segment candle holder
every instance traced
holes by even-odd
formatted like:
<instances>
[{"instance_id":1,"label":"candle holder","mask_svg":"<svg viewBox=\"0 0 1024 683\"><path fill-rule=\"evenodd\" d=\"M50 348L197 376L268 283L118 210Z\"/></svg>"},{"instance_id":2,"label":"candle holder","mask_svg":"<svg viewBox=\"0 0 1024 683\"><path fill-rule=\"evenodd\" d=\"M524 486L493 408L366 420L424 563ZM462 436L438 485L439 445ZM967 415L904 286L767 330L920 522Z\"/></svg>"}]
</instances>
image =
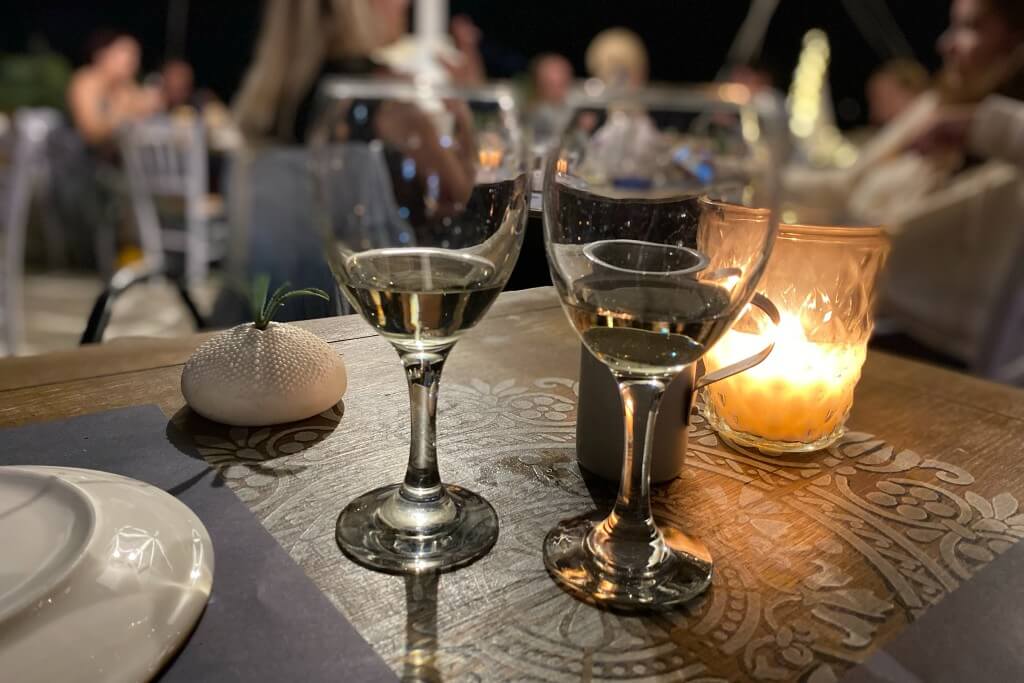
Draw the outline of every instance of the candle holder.
<instances>
[{"instance_id":1,"label":"candle holder","mask_svg":"<svg viewBox=\"0 0 1024 683\"><path fill-rule=\"evenodd\" d=\"M703 416L724 439L770 453L807 452L825 448L845 434L845 423L852 407L854 388L859 380L873 323L872 308L875 285L890 248L882 229L784 225L780 228L767 269L758 289L779 307L782 321L774 330L761 326L756 316L745 315L704 358L709 371L715 371L764 346L766 337L775 340L775 348L764 363L701 390Z\"/></svg>"}]
</instances>

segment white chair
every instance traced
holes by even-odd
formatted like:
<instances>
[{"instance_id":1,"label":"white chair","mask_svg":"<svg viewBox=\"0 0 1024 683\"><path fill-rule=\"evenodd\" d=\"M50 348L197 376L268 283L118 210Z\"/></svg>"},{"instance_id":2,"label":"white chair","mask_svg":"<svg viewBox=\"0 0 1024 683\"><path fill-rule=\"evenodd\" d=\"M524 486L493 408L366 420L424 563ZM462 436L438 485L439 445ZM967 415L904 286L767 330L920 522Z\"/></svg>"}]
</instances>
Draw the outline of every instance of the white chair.
<instances>
[{"instance_id":1,"label":"white chair","mask_svg":"<svg viewBox=\"0 0 1024 683\"><path fill-rule=\"evenodd\" d=\"M7 123L0 132L0 355L15 354L22 338L23 316L23 290L25 245L31 199L35 183L45 168L45 146L47 138L59 120L50 110L18 110L11 122Z\"/></svg>"},{"instance_id":2,"label":"white chair","mask_svg":"<svg viewBox=\"0 0 1024 683\"><path fill-rule=\"evenodd\" d=\"M184 261L183 275L186 285L193 286L204 281L209 271L209 264L220 256L211 238L211 212L208 197L207 148L204 129L199 119L180 121L161 117L133 124L121 130L120 142L133 210L147 267L154 270L165 270L167 253L181 253ZM162 218L161 203L181 200L183 221L180 229L173 228Z\"/></svg>"},{"instance_id":3,"label":"white chair","mask_svg":"<svg viewBox=\"0 0 1024 683\"><path fill-rule=\"evenodd\" d=\"M1006 280L1006 284L989 317L981 353L976 363L976 371L981 375L997 381L1018 386L1024 386L1024 242L1018 246L1011 270Z\"/></svg>"},{"instance_id":4,"label":"white chair","mask_svg":"<svg viewBox=\"0 0 1024 683\"><path fill-rule=\"evenodd\" d=\"M911 205L894 225L893 245L883 289L884 322L935 350L962 361L972 373L998 381L1020 384L1024 379L1024 267L1020 261L1024 256L1024 176L1015 168L999 162L989 162L957 176L945 189Z\"/></svg>"},{"instance_id":5,"label":"white chair","mask_svg":"<svg viewBox=\"0 0 1024 683\"><path fill-rule=\"evenodd\" d=\"M321 221L317 216L310 153L305 147L267 146L258 149L242 148L233 155L228 200L228 210L232 227L230 245L226 260L229 281L244 289L259 275L268 276L272 289L287 281L297 287L315 287L331 294L331 302L311 297L294 300L275 318L282 322L324 317L353 312L339 291L326 259ZM400 214L383 149L361 143L345 143L333 147L334 161L342 161L340 173L330 175L333 183L326 188L338 222L355 214L353 207L361 205L359 224L360 236L366 246L378 248L397 243L399 234L414 235L414 231ZM213 324L224 326L243 322L248 301L237 292L224 290L216 304Z\"/></svg>"},{"instance_id":6,"label":"white chair","mask_svg":"<svg viewBox=\"0 0 1024 683\"><path fill-rule=\"evenodd\" d=\"M40 224L47 263L52 268L63 267L67 262L65 231L60 218L52 201L52 190L54 174L50 151L52 136L59 129L65 126L62 114L56 109L42 107L20 108L16 115L16 128L23 134L28 145L28 154L31 159L29 184L30 204L33 197L38 201L37 207L40 211Z\"/></svg>"},{"instance_id":7,"label":"white chair","mask_svg":"<svg viewBox=\"0 0 1024 683\"><path fill-rule=\"evenodd\" d=\"M228 285L221 290L214 308L212 326L230 326L245 321L250 314L247 292L256 276L269 277L271 290L287 281L296 287L317 287L331 294L330 303L310 296L291 300L275 319L284 322L337 315L348 311L326 261L323 237L316 219L314 189L308 149L296 146L265 146L257 149L241 148L232 155L229 184L226 188L226 201L231 229L225 261L225 274ZM368 220L382 218L374 211L370 211ZM371 168L365 175L376 177ZM369 176L361 182L374 182Z\"/></svg>"}]
</instances>

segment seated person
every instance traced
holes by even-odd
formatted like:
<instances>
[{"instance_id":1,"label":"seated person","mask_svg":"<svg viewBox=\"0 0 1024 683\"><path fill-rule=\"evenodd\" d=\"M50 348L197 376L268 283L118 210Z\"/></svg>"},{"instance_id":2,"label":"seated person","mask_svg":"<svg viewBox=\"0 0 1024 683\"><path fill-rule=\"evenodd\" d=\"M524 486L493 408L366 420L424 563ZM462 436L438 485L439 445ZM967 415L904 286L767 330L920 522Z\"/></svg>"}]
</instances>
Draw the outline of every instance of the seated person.
<instances>
[{"instance_id":1,"label":"seated person","mask_svg":"<svg viewBox=\"0 0 1024 683\"><path fill-rule=\"evenodd\" d=\"M337 291L326 261L320 227L314 219L312 192L305 144L317 127L322 113L316 95L322 81L333 76L394 76L372 58L378 50L397 41L407 32L407 0L268 0L255 55L233 107L235 119L247 143L233 164L227 204L235 207L232 236L236 244L228 256L229 278L245 283L261 272L270 275L272 287L286 280L297 286L315 286L335 294L330 305L313 298L283 313L289 320L316 317L338 313ZM427 209L428 188L420 187L424 174L407 181L393 162L406 153L422 168L437 168L442 196L434 198L442 205L466 202L475 182L471 158L456 158L434 143L406 150L411 131L420 131L424 140L436 141L430 117L410 106L389 102L366 103L362 108L352 107L345 125L351 126L351 140L381 139L391 151L366 160L357 179L363 182L386 182L388 192L380 196L398 195L410 214L402 219L414 223ZM228 293L218 303L218 323L228 324ZM466 112L452 111L456 135ZM455 44L476 45L470 35ZM480 74L466 73L473 80Z\"/></svg>"},{"instance_id":2,"label":"seated person","mask_svg":"<svg viewBox=\"0 0 1024 683\"><path fill-rule=\"evenodd\" d=\"M898 59L887 62L873 72L868 81L866 88L870 123L875 126L882 126L897 118L901 114L922 94L930 87L930 76L923 66L911 60Z\"/></svg>"},{"instance_id":3,"label":"seated person","mask_svg":"<svg viewBox=\"0 0 1024 683\"><path fill-rule=\"evenodd\" d=\"M887 276L881 292L882 318L889 328L950 358L975 373L1005 381L1020 381L1021 356L1019 343L1022 320L1013 313L1013 302L1022 300L1021 258L1024 253L1022 173L999 159L1024 160L1014 122L1024 92L1024 4L1009 0L954 0L951 25L939 43L945 61L936 90L923 96L889 127L902 123L901 136L889 136L888 158L876 155L874 164L865 168L851 199L861 196L862 205L888 205L881 217L894 236ZM914 196L906 191L911 182L930 169L936 175ZM904 164L907 175L903 182L895 181L894 164ZM960 135L959 145L947 144Z\"/></svg>"},{"instance_id":4,"label":"seated person","mask_svg":"<svg viewBox=\"0 0 1024 683\"><path fill-rule=\"evenodd\" d=\"M101 31L94 35L89 44L90 63L75 72L69 85L68 96L69 109L75 127L85 142L93 148L111 148L117 130L126 123L142 119L160 111L165 103L158 89L139 86L136 82L140 59L139 43L129 34Z\"/></svg>"},{"instance_id":5,"label":"seated person","mask_svg":"<svg viewBox=\"0 0 1024 683\"><path fill-rule=\"evenodd\" d=\"M195 88L193 67L184 59L168 59L162 66L160 72L160 88L166 109L171 112L182 107L190 107L198 112L202 112L208 104L217 103L217 97L208 90Z\"/></svg>"},{"instance_id":6,"label":"seated person","mask_svg":"<svg viewBox=\"0 0 1024 683\"><path fill-rule=\"evenodd\" d=\"M765 92L775 91L777 79L774 66L764 59L758 58L744 63L738 63L729 67L726 75L725 82L743 85L754 95Z\"/></svg>"},{"instance_id":7,"label":"seated person","mask_svg":"<svg viewBox=\"0 0 1024 683\"><path fill-rule=\"evenodd\" d=\"M945 149L949 149L983 159L995 159L1013 163L1024 171L1024 101L1014 99L1000 95L990 95L977 105L951 105L938 111L915 142L914 147L926 155Z\"/></svg>"},{"instance_id":8,"label":"seated person","mask_svg":"<svg viewBox=\"0 0 1024 683\"><path fill-rule=\"evenodd\" d=\"M954 0L951 9L951 23L938 44L944 62L934 87L920 95L863 146L855 163L849 168L827 170L794 168L788 169L785 181L788 202L804 220L885 224L897 230L901 218L912 205L939 189L954 174L965 168L963 155L940 153L922 156L915 147L916 142L940 110L951 105L975 103L994 93L1017 99L1024 99L1024 5L1016 0Z\"/></svg>"},{"instance_id":9,"label":"seated person","mask_svg":"<svg viewBox=\"0 0 1024 683\"><path fill-rule=\"evenodd\" d=\"M604 30L594 37L586 49L585 60L587 68L591 75L604 83L608 88L628 90L640 89L647 84L649 73L649 58L644 42L637 33L625 28L617 27Z\"/></svg>"},{"instance_id":10,"label":"seated person","mask_svg":"<svg viewBox=\"0 0 1024 683\"><path fill-rule=\"evenodd\" d=\"M408 0L268 0L255 55L233 105L235 118L247 140L285 144L303 143L317 117L315 98L320 82L332 76L394 77L393 73L375 59L376 54L403 37L408 29ZM477 29L464 17L455 17L452 22L453 38L460 57L448 68L452 82L465 85L477 84L484 78L478 67L480 63Z\"/></svg>"},{"instance_id":11,"label":"seated person","mask_svg":"<svg viewBox=\"0 0 1024 683\"><path fill-rule=\"evenodd\" d=\"M560 128L565 125L565 106L573 81L574 75L571 63L560 54L548 53L539 56L534 60L531 70L534 88L534 98L529 115L530 127L536 141L548 141L561 132Z\"/></svg>"}]
</instances>

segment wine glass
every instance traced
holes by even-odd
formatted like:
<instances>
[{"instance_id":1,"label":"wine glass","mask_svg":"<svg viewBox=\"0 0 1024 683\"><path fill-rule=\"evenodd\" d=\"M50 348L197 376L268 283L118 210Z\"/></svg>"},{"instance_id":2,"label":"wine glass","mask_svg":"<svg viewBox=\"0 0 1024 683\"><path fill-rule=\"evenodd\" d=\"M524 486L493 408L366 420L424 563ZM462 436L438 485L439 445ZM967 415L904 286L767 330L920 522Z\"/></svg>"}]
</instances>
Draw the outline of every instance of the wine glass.
<instances>
[{"instance_id":1,"label":"wine glass","mask_svg":"<svg viewBox=\"0 0 1024 683\"><path fill-rule=\"evenodd\" d=\"M543 193L546 246L553 281L565 311L587 350L610 369L617 382L625 418L624 461L619 492L610 515L592 513L560 522L544 539L544 562L555 581L579 599L616 608L669 607L696 596L710 585L712 558L704 544L679 530L655 524L650 503L651 439L659 401L666 387L684 368L700 359L747 306L765 266L776 233L777 173L781 117L770 101L753 100L743 87L726 86L701 89L654 90L575 102L569 125L549 155Z\"/></svg>"},{"instance_id":2,"label":"wine glass","mask_svg":"<svg viewBox=\"0 0 1024 683\"><path fill-rule=\"evenodd\" d=\"M318 95L323 111L310 135L319 209L326 240L327 260L343 294L364 319L397 350L405 369L411 409L411 450L404 482L375 489L350 502L337 519L336 538L342 550L355 561L381 571L409 574L458 568L486 554L498 536L497 514L484 498L460 486L441 482L437 462L435 424L439 383L446 358L461 335L481 320L504 286L518 257L524 234L528 193L527 160L511 91L499 86L472 90L389 81L332 80L322 86Z\"/></svg>"}]
</instances>

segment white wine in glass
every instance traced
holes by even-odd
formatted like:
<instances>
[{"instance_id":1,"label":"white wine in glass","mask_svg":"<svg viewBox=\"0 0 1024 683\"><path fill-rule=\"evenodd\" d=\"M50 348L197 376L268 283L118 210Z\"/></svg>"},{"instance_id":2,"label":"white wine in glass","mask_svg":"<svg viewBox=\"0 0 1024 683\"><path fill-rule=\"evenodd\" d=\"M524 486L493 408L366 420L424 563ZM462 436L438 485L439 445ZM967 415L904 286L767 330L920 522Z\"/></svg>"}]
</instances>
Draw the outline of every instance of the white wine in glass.
<instances>
[{"instance_id":1,"label":"white wine in glass","mask_svg":"<svg viewBox=\"0 0 1024 683\"><path fill-rule=\"evenodd\" d=\"M340 548L355 561L381 571L410 574L454 569L484 556L498 537L497 515L480 495L456 485L442 483L438 472L435 431L438 390L444 362L461 334L479 322L501 291L512 270L522 243L527 211L527 166L512 96L505 88L462 89L387 82L333 81L321 89L324 111L312 138L313 165L329 263L342 293L363 318L397 350L405 369L410 398L411 432L409 459L404 481L370 491L350 502L337 519L336 536ZM486 140L488 155L480 154L481 140Z\"/></svg>"},{"instance_id":2,"label":"white wine in glass","mask_svg":"<svg viewBox=\"0 0 1024 683\"><path fill-rule=\"evenodd\" d=\"M544 565L558 584L581 600L624 609L671 607L697 596L710 585L713 563L706 545L677 529L656 524L650 502L650 444L659 401L668 384L686 367L698 361L728 329L753 295L773 243L777 194L774 152L780 131L778 112L756 106L743 89L693 90L635 92L628 97L577 101L575 115L548 159L543 199L546 244L552 277L566 313L586 349L609 368L617 382L624 413L625 430L623 468L618 495L610 513L590 513L560 522L544 539Z\"/></svg>"}]
</instances>

